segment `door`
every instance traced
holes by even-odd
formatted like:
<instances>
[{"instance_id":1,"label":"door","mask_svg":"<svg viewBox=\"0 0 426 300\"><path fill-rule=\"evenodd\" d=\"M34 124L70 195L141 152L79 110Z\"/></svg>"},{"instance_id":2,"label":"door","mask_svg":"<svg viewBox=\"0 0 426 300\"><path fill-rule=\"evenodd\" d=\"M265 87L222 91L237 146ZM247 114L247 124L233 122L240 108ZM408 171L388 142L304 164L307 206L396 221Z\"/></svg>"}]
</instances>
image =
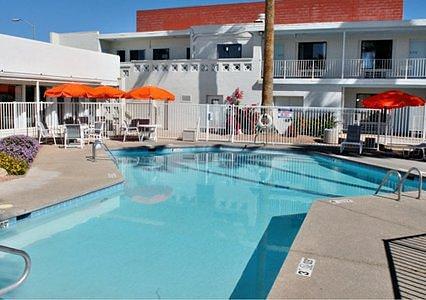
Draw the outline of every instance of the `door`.
<instances>
[{"instance_id":1,"label":"door","mask_svg":"<svg viewBox=\"0 0 426 300\"><path fill-rule=\"evenodd\" d=\"M407 76L413 78L426 78L426 40L411 40L410 43L409 62Z\"/></svg>"}]
</instances>

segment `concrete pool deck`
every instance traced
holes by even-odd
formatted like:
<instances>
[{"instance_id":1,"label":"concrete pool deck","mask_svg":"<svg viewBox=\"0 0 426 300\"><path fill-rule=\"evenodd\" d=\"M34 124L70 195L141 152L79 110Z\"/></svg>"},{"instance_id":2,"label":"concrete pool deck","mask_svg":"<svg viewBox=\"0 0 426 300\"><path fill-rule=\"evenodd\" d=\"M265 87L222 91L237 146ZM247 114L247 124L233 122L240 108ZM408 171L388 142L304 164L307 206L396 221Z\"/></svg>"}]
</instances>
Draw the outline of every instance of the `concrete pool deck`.
<instances>
[{"instance_id":1,"label":"concrete pool deck","mask_svg":"<svg viewBox=\"0 0 426 300\"><path fill-rule=\"evenodd\" d=\"M393 195L343 198L351 200L343 203L331 203L327 200L315 202L312 206L269 295L270 298L395 298L394 279L391 275L388 254L385 250L385 240L422 234L426 233L426 199L417 200L412 197L403 197L399 203ZM53 146L43 146L27 175L17 179L0 183L0 204L12 204L13 208L0 210L0 220L16 216L122 182L123 178L111 159L99 160L95 163L87 160L91 149L87 145L84 150L76 149L64 149ZM366 164L405 171L414 165L426 174L426 163L389 157L377 158L373 156L338 156L331 147L320 150L336 157ZM113 149L140 147L195 147L220 145L238 147L245 144L217 143L187 143L173 140L150 143L108 141L108 146ZM310 278L296 276L296 268L302 257L316 259L316 265ZM308 147L270 146L248 145L249 148L275 149L294 149L302 151L319 151Z\"/></svg>"},{"instance_id":2,"label":"concrete pool deck","mask_svg":"<svg viewBox=\"0 0 426 300\"><path fill-rule=\"evenodd\" d=\"M426 296L425 265L421 263L407 275L397 271L391 274L393 262L389 258L390 253L386 249L386 241L397 238L407 238L411 236L426 234L426 196L419 200L412 197L402 197L401 201L396 201L393 196L359 197L344 197L353 202L333 203L326 201L319 201L313 204L298 234L270 293L268 298L395 298L398 293L403 297L409 297L421 298ZM303 257L317 260L316 261L311 277L303 277L296 274L297 267ZM409 270L411 265L417 265L419 259L425 257L426 245L423 245L423 252L416 253L410 248L408 257L399 262L399 267ZM408 276L415 285L408 285L403 282ZM396 258L400 257L400 253L396 253ZM403 275L402 279L397 277Z\"/></svg>"},{"instance_id":3,"label":"concrete pool deck","mask_svg":"<svg viewBox=\"0 0 426 300\"><path fill-rule=\"evenodd\" d=\"M87 146L83 149L65 149L49 145L43 145L41 149L27 174L16 179L4 182L0 182L0 220L4 220L30 212L55 204L122 182L123 178L113 162L108 159L100 159L95 162L91 162L87 158L90 154L91 148ZM5 205L8 208L2 208L1 205Z\"/></svg>"}]
</instances>

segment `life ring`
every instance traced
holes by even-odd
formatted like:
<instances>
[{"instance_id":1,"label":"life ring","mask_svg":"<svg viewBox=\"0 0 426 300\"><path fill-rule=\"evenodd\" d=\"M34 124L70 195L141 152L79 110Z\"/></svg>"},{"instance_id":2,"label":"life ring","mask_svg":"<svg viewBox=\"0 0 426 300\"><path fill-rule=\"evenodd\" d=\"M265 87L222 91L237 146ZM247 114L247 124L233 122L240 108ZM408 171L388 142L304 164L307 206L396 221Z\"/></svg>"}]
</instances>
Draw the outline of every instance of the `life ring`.
<instances>
[{"instance_id":1,"label":"life ring","mask_svg":"<svg viewBox=\"0 0 426 300\"><path fill-rule=\"evenodd\" d=\"M265 113L261 115L258 120L258 126L263 128L267 128L272 126L273 121L272 117L268 114ZM268 120L267 121L265 124L264 120Z\"/></svg>"}]
</instances>

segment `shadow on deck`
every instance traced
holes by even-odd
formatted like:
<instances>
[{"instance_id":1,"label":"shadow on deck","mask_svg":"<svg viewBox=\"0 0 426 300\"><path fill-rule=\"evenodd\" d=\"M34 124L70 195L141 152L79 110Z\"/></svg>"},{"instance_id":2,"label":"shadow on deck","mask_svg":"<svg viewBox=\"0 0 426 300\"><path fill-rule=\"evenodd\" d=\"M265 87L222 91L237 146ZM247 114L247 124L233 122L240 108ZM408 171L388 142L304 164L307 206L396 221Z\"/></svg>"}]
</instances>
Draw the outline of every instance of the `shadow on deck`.
<instances>
[{"instance_id":1,"label":"shadow on deck","mask_svg":"<svg viewBox=\"0 0 426 300\"><path fill-rule=\"evenodd\" d=\"M384 244L386 252L391 275L394 293L396 299L426 299L426 234L421 234L419 235L402 237L388 240L384 240Z\"/></svg>"}]
</instances>

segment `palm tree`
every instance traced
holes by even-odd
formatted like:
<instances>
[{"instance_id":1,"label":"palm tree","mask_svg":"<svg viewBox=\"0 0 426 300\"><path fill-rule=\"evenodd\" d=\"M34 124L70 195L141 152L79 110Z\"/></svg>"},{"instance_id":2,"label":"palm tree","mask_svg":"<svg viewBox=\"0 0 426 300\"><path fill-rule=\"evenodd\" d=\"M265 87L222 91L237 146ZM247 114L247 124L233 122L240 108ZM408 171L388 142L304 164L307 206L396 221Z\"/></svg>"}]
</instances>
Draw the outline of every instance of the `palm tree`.
<instances>
[{"instance_id":1,"label":"palm tree","mask_svg":"<svg viewBox=\"0 0 426 300\"><path fill-rule=\"evenodd\" d=\"M274 44L274 29L275 7L275 0L265 0L265 21L264 42L263 65L263 76L262 99L262 106L273 106L273 84Z\"/></svg>"}]
</instances>

